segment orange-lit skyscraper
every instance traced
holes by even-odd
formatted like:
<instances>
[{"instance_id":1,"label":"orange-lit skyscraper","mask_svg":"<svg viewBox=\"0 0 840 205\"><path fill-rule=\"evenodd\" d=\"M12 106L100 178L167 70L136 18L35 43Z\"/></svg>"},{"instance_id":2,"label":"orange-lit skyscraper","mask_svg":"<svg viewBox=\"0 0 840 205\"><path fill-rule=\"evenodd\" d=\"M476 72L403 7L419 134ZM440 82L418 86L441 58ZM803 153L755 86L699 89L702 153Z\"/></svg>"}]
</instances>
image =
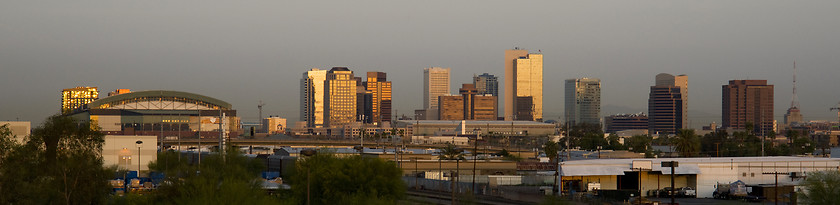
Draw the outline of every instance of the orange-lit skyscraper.
<instances>
[{"instance_id":1,"label":"orange-lit skyscraper","mask_svg":"<svg viewBox=\"0 0 840 205\"><path fill-rule=\"evenodd\" d=\"M365 84L366 91L370 91L371 95L371 118L373 123L390 122L392 118L391 116L392 112L392 83L386 79L386 73L382 72L367 72L367 80Z\"/></svg>"},{"instance_id":2,"label":"orange-lit skyscraper","mask_svg":"<svg viewBox=\"0 0 840 205\"><path fill-rule=\"evenodd\" d=\"M324 95L325 118L327 121L325 126L330 127L338 127L349 124L356 121L357 101L356 81L352 71L345 67L334 67L329 71L327 73L324 85Z\"/></svg>"},{"instance_id":3,"label":"orange-lit skyscraper","mask_svg":"<svg viewBox=\"0 0 840 205\"><path fill-rule=\"evenodd\" d=\"M531 120L542 121L543 115L542 91L543 83L543 55L538 53L530 53L526 50L514 49L516 50L506 50L504 59L505 61L505 111L504 118L506 121L515 120Z\"/></svg>"},{"instance_id":4,"label":"orange-lit skyscraper","mask_svg":"<svg viewBox=\"0 0 840 205\"><path fill-rule=\"evenodd\" d=\"M774 124L774 85L767 85L767 80L730 80L728 85L722 85L722 120L724 129L730 128L735 129L746 129L748 123L752 124L754 129L753 131L756 135L763 136L773 130Z\"/></svg>"}]
</instances>

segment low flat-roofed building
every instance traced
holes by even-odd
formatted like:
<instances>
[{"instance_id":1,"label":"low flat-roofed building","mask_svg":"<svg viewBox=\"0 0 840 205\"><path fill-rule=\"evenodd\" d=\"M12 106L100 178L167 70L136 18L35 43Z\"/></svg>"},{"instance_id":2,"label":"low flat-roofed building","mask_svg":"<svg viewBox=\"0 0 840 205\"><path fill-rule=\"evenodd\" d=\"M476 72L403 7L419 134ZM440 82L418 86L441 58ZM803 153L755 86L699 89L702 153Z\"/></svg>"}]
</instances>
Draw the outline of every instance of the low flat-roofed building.
<instances>
[{"instance_id":1,"label":"low flat-roofed building","mask_svg":"<svg viewBox=\"0 0 840 205\"><path fill-rule=\"evenodd\" d=\"M15 139L18 143L24 143L27 136L31 135L31 122L27 121L0 121L0 126L5 125L6 125L11 132L11 137Z\"/></svg>"},{"instance_id":2,"label":"low flat-roofed building","mask_svg":"<svg viewBox=\"0 0 840 205\"><path fill-rule=\"evenodd\" d=\"M105 166L116 165L120 168L134 171L138 170L138 166L141 171L149 171L148 163L157 159L157 146L158 140L157 136L152 135L148 136L120 135L106 135L102 150L102 155ZM142 141L142 144L138 145L137 141Z\"/></svg>"},{"instance_id":3,"label":"low flat-roofed building","mask_svg":"<svg viewBox=\"0 0 840 205\"><path fill-rule=\"evenodd\" d=\"M790 157L721 157L719 158L648 158L626 159L602 159L567 161L562 163L560 173L564 184L570 183L584 186L590 183L599 183L602 190L614 190L623 189L638 190L641 184L642 193L647 196L650 190L655 190L670 186L671 168L661 166L661 162L675 161L679 163L675 169L675 187L692 187L696 189L698 198L711 198L717 184L728 184L739 180L749 185L763 185L775 183L775 176L767 173L785 173L778 176L778 185L799 185L805 178L809 172L829 170L834 171L840 167L840 159L834 158ZM572 189L583 190L584 187L564 187L564 190Z\"/></svg>"},{"instance_id":4,"label":"low flat-roofed building","mask_svg":"<svg viewBox=\"0 0 840 205\"><path fill-rule=\"evenodd\" d=\"M459 120L455 121L433 120L416 120L412 121L397 121L394 127L402 128L406 128L406 136L430 136L449 133L454 134L455 132L474 136L478 131L480 135L493 135L518 136L544 136L555 135L557 129L557 125L547 123L531 121L463 121ZM465 125L461 126L462 122Z\"/></svg>"}]
</instances>

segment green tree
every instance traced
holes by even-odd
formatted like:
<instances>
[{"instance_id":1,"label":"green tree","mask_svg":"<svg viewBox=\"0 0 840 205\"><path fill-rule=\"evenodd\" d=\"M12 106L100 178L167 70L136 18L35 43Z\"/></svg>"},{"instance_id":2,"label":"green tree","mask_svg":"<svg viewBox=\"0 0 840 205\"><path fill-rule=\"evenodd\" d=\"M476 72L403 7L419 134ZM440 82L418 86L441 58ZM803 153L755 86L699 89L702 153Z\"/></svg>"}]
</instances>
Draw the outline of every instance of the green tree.
<instances>
[{"instance_id":1,"label":"green tree","mask_svg":"<svg viewBox=\"0 0 840 205\"><path fill-rule=\"evenodd\" d=\"M296 170L290 180L294 195L296 200L305 203L308 191L312 204L334 204L338 202L345 204L394 204L404 196L405 186L401 179L402 171L392 162L377 158L358 156L338 157L330 153L319 153L313 156L298 158Z\"/></svg>"},{"instance_id":2,"label":"green tree","mask_svg":"<svg viewBox=\"0 0 840 205\"><path fill-rule=\"evenodd\" d=\"M113 170L104 168L101 153L104 135L98 131L98 126L85 123L78 123L68 116L54 115L45 120L43 124L33 130L29 139L24 145L0 145L12 148L3 152L0 162L0 204L88 204L103 203L111 191L107 180L113 177Z\"/></svg>"},{"instance_id":3,"label":"green tree","mask_svg":"<svg viewBox=\"0 0 840 205\"><path fill-rule=\"evenodd\" d=\"M620 139L615 133L611 133L607 138L608 147L607 145L606 149L615 150L624 150L626 149L625 145L621 144Z\"/></svg>"},{"instance_id":4,"label":"green tree","mask_svg":"<svg viewBox=\"0 0 840 205\"><path fill-rule=\"evenodd\" d=\"M820 172L812 172L808 173L808 176L802 184L808 192L800 192L799 194L802 198L805 204L837 204L840 200L840 172L834 171L824 171Z\"/></svg>"},{"instance_id":5,"label":"green tree","mask_svg":"<svg viewBox=\"0 0 840 205\"><path fill-rule=\"evenodd\" d=\"M651 137L647 135L635 135L628 139L627 139L625 144L634 152L639 153L646 153L648 150L652 140L652 137Z\"/></svg>"},{"instance_id":6,"label":"green tree","mask_svg":"<svg viewBox=\"0 0 840 205\"><path fill-rule=\"evenodd\" d=\"M259 175L265 166L259 161L245 157L238 149L228 146L224 155L214 154L203 157L200 164L188 164L186 160L178 160L178 153L172 151L160 152L156 160L149 165L150 169L164 173L166 177L166 182L150 195L148 200L155 204L263 204L276 203L261 188L262 180Z\"/></svg>"},{"instance_id":7,"label":"green tree","mask_svg":"<svg viewBox=\"0 0 840 205\"><path fill-rule=\"evenodd\" d=\"M556 142L552 141L548 141L543 145L543 149L547 157L549 158L550 162L555 162L557 159L558 154L559 150L559 146Z\"/></svg>"},{"instance_id":8,"label":"green tree","mask_svg":"<svg viewBox=\"0 0 840 205\"><path fill-rule=\"evenodd\" d=\"M690 129L680 129L677 134L672 140L672 146L674 146L676 151L683 157L690 157L697 156L700 149L700 143L699 138L695 135L694 130Z\"/></svg>"}]
</instances>

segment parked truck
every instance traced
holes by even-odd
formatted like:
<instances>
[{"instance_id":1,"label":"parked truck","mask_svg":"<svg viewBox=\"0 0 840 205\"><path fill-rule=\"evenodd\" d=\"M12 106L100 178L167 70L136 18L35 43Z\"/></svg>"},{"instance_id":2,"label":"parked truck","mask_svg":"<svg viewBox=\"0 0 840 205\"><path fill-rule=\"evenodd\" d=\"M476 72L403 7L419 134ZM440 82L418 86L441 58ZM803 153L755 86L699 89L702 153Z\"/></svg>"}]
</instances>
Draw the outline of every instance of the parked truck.
<instances>
[{"instance_id":1,"label":"parked truck","mask_svg":"<svg viewBox=\"0 0 840 205\"><path fill-rule=\"evenodd\" d=\"M741 199L747 197L748 195L746 188L746 184L739 180L732 183L724 184L718 183L714 192L713 193L713 197L717 199Z\"/></svg>"}]
</instances>

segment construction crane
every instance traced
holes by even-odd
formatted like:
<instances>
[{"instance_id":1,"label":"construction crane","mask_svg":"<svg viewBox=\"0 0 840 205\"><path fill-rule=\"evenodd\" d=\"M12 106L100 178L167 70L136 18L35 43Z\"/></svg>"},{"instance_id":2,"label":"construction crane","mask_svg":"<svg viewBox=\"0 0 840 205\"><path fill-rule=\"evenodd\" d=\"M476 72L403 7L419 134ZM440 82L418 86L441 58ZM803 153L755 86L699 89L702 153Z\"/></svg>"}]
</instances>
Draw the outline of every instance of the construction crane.
<instances>
[{"instance_id":1,"label":"construction crane","mask_svg":"<svg viewBox=\"0 0 840 205\"><path fill-rule=\"evenodd\" d=\"M837 110L838 120L839 123L840 121L840 102L837 103L839 104L835 107L830 108L830 110Z\"/></svg>"},{"instance_id":2,"label":"construction crane","mask_svg":"<svg viewBox=\"0 0 840 205\"><path fill-rule=\"evenodd\" d=\"M263 122L262 113L262 107L266 104L264 103L260 100L258 105L257 105L259 112L259 119L258 119L260 123L260 130L264 129L263 128L262 120Z\"/></svg>"}]
</instances>

